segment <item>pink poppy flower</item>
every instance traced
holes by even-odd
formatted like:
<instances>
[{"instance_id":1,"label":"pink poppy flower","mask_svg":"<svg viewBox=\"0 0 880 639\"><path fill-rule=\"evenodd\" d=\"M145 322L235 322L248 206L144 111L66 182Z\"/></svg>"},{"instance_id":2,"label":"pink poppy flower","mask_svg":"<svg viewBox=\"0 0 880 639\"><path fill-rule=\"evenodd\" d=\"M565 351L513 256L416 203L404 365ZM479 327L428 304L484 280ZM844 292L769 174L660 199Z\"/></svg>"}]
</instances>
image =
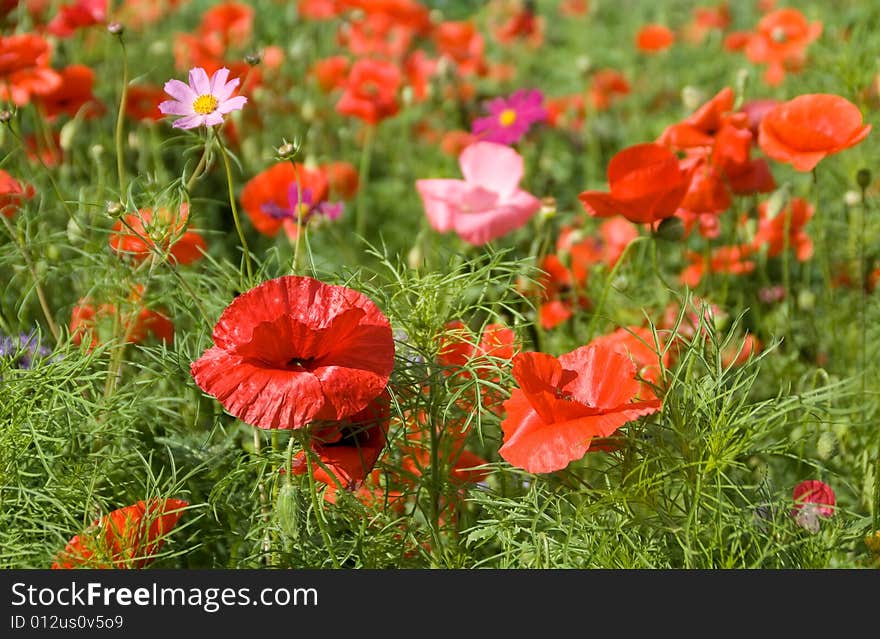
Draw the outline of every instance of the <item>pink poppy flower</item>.
<instances>
[{"instance_id":1,"label":"pink poppy flower","mask_svg":"<svg viewBox=\"0 0 880 639\"><path fill-rule=\"evenodd\" d=\"M163 114L184 116L172 123L174 128L190 129L202 126L214 126L222 123L223 116L233 111L242 109L247 100L244 96L230 97L241 80L237 78L227 82L230 69L222 68L218 70L209 78L206 71L199 66L189 71L189 85L173 78L164 84L164 91L174 99L159 104L159 109Z\"/></svg>"},{"instance_id":2,"label":"pink poppy flower","mask_svg":"<svg viewBox=\"0 0 880 639\"><path fill-rule=\"evenodd\" d=\"M501 144L482 141L466 147L459 157L459 163L464 179L417 179L416 186L422 199L429 222L434 229L440 232L454 231L466 242L479 246L521 227L541 208L539 199L518 187L523 174L523 159L514 149Z\"/></svg>"}]
</instances>

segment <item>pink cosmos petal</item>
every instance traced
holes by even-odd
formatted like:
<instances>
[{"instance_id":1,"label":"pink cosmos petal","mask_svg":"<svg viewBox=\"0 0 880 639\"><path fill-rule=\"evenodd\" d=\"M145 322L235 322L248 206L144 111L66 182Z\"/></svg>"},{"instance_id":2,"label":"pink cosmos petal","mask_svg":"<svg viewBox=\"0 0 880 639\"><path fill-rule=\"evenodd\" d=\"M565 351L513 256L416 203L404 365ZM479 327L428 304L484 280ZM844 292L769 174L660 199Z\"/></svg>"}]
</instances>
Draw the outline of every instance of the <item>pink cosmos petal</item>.
<instances>
[{"instance_id":1,"label":"pink cosmos petal","mask_svg":"<svg viewBox=\"0 0 880 639\"><path fill-rule=\"evenodd\" d=\"M195 115L191 105L192 104L171 100L169 101L165 101L159 104L158 108L162 114L171 115Z\"/></svg>"},{"instance_id":2,"label":"pink cosmos petal","mask_svg":"<svg viewBox=\"0 0 880 639\"><path fill-rule=\"evenodd\" d=\"M198 96L192 89L190 86L176 79L171 79L166 82L164 86L164 91L174 99L183 103L191 104Z\"/></svg>"},{"instance_id":3,"label":"pink cosmos petal","mask_svg":"<svg viewBox=\"0 0 880 639\"><path fill-rule=\"evenodd\" d=\"M503 198L513 194L517 189L519 182L523 176L524 166L522 157L513 149L504 145L491 142L481 141L470 145L462 152L459 158L460 167L466 181L486 188L497 193Z\"/></svg>"},{"instance_id":4,"label":"pink cosmos petal","mask_svg":"<svg viewBox=\"0 0 880 639\"><path fill-rule=\"evenodd\" d=\"M173 128L190 129L200 126L204 120L204 116L196 114L177 119L173 124Z\"/></svg>"},{"instance_id":5,"label":"pink cosmos petal","mask_svg":"<svg viewBox=\"0 0 880 639\"><path fill-rule=\"evenodd\" d=\"M241 109L247 101L247 98L243 96L239 96L223 101L221 100L219 105L216 110L216 113L223 115L230 113L232 111Z\"/></svg>"},{"instance_id":6,"label":"pink cosmos petal","mask_svg":"<svg viewBox=\"0 0 880 639\"><path fill-rule=\"evenodd\" d=\"M230 72L228 68L224 67L218 70L211 76L209 84L209 92L219 99L218 90L225 86Z\"/></svg>"},{"instance_id":7,"label":"pink cosmos petal","mask_svg":"<svg viewBox=\"0 0 880 639\"><path fill-rule=\"evenodd\" d=\"M220 124L223 122L223 114L217 111L211 113L204 116L204 124L207 126L212 126Z\"/></svg>"},{"instance_id":8,"label":"pink cosmos petal","mask_svg":"<svg viewBox=\"0 0 880 639\"><path fill-rule=\"evenodd\" d=\"M189 82L190 86L195 92L197 96L208 94L211 92L211 83L205 70L200 67L195 67L189 71Z\"/></svg>"},{"instance_id":9,"label":"pink cosmos petal","mask_svg":"<svg viewBox=\"0 0 880 639\"><path fill-rule=\"evenodd\" d=\"M221 103L229 99L235 89L239 84L240 80L236 78L218 87L213 93L218 100Z\"/></svg>"}]
</instances>

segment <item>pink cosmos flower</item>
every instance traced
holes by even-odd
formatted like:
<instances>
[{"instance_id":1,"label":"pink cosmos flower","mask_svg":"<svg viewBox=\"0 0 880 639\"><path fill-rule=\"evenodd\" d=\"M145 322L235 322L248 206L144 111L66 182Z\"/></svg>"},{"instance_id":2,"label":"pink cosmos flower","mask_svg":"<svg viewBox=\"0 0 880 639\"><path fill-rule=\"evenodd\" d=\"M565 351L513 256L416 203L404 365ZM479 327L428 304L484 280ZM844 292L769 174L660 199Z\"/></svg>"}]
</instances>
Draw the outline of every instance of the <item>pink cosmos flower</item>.
<instances>
[{"instance_id":1,"label":"pink cosmos flower","mask_svg":"<svg viewBox=\"0 0 880 639\"><path fill-rule=\"evenodd\" d=\"M507 98L497 98L490 101L487 106L490 116L476 119L472 126L472 131L480 140L507 144L512 144L520 140L528 131L533 124L546 120L549 112L543 107L544 96L539 90L529 89L520 89Z\"/></svg>"},{"instance_id":2,"label":"pink cosmos flower","mask_svg":"<svg viewBox=\"0 0 880 639\"><path fill-rule=\"evenodd\" d=\"M539 199L518 187L523 174L523 159L515 150L502 144L480 141L466 147L459 157L459 163L464 179L422 179L415 182L422 199L429 222L434 229L440 232L454 231L466 242L479 246L523 226L540 207Z\"/></svg>"},{"instance_id":3,"label":"pink cosmos flower","mask_svg":"<svg viewBox=\"0 0 880 639\"><path fill-rule=\"evenodd\" d=\"M223 116L233 111L242 109L247 100L244 96L230 97L239 83L238 77L228 82L229 69L223 68L218 70L209 78L205 70L199 66L189 71L189 85L173 78L164 84L164 91L175 99L159 103L159 109L163 114L184 116L172 123L174 128L190 129L202 126L213 126L222 123Z\"/></svg>"}]
</instances>

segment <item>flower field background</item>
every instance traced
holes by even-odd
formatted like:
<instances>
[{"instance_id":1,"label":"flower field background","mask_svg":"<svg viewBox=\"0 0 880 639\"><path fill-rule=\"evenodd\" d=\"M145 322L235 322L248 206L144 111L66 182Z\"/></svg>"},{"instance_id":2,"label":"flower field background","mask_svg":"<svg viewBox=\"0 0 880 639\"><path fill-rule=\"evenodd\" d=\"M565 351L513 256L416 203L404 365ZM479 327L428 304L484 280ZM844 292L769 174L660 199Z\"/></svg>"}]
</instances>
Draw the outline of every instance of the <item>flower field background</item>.
<instances>
[{"instance_id":1,"label":"flower field background","mask_svg":"<svg viewBox=\"0 0 880 639\"><path fill-rule=\"evenodd\" d=\"M166 0L13 0L0 5L0 565L9 568L880 568L880 290L880 176L876 125L880 98L880 6L870 2L535 1L257 0L249 3Z\"/></svg>"}]
</instances>

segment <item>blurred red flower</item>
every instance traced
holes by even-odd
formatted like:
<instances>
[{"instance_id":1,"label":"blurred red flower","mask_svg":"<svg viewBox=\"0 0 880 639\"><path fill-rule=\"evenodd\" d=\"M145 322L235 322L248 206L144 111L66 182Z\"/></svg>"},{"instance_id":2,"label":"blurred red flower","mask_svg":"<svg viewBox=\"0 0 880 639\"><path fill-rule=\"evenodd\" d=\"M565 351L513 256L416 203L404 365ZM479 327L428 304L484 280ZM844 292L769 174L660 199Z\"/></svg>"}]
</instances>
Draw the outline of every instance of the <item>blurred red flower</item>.
<instances>
[{"instance_id":1,"label":"blurred red flower","mask_svg":"<svg viewBox=\"0 0 880 639\"><path fill-rule=\"evenodd\" d=\"M772 159L791 164L796 171L809 172L825 157L856 145L866 138L873 127L869 124L863 124L862 115L856 106L844 98L831 94L805 94L778 105L762 118L759 129L759 144L764 153Z\"/></svg>"},{"instance_id":2,"label":"blurred red flower","mask_svg":"<svg viewBox=\"0 0 880 639\"><path fill-rule=\"evenodd\" d=\"M619 214L634 223L650 223L674 215L686 194L692 178L693 171L681 166L676 155L662 146L652 143L645 143L629 147L618 153L611 159L607 171L610 193L591 191L582 192L579 197L588 213L598 217L609 217Z\"/></svg>"},{"instance_id":3,"label":"blurred red flower","mask_svg":"<svg viewBox=\"0 0 880 639\"><path fill-rule=\"evenodd\" d=\"M151 256L156 249L169 255L176 263L186 265L201 259L207 250L207 245L203 237L195 231L187 230L188 220L188 204L184 203L176 216L163 207L155 214L152 208L142 208L135 214L125 215L125 223L121 220L117 221L112 230L109 241L112 250L118 254L130 256L137 261L142 261Z\"/></svg>"},{"instance_id":4,"label":"blurred red flower","mask_svg":"<svg viewBox=\"0 0 880 639\"><path fill-rule=\"evenodd\" d=\"M104 23L107 18L107 0L76 0L73 4L63 5L59 8L59 12L49 23L47 29L49 33L58 37L66 38L72 36L78 29Z\"/></svg>"},{"instance_id":5,"label":"blurred red flower","mask_svg":"<svg viewBox=\"0 0 880 639\"><path fill-rule=\"evenodd\" d=\"M134 84L129 86L126 97L125 111L128 116L136 120L147 121L159 121L165 117L159 110L158 105L169 97L161 86L145 84Z\"/></svg>"},{"instance_id":6,"label":"blurred red flower","mask_svg":"<svg viewBox=\"0 0 880 639\"><path fill-rule=\"evenodd\" d=\"M322 92L328 93L334 90L345 86L348 74L350 62L346 56L337 55L315 61L310 73L315 78Z\"/></svg>"},{"instance_id":7,"label":"blurred red flower","mask_svg":"<svg viewBox=\"0 0 880 639\"><path fill-rule=\"evenodd\" d=\"M234 2L223 2L208 9L202 16L198 32L205 37L217 36L224 50L230 46L239 47L245 45L251 36L253 26L254 10L250 5Z\"/></svg>"},{"instance_id":8,"label":"blurred red flower","mask_svg":"<svg viewBox=\"0 0 880 639\"><path fill-rule=\"evenodd\" d=\"M10 101L19 107L27 104L34 95L44 95L56 89L62 82L61 77L57 72L49 67L50 49L49 43L39 35L31 33L21 33L5 37L0 35L0 100Z\"/></svg>"},{"instance_id":9,"label":"blurred red flower","mask_svg":"<svg viewBox=\"0 0 880 639\"><path fill-rule=\"evenodd\" d=\"M103 104L99 102L93 92L94 78L94 72L89 66L75 64L60 70L61 84L51 91L38 97L37 101L42 105L45 115L49 121L53 121L59 115L63 113L73 117L82 109L85 118L93 118L103 114L106 110Z\"/></svg>"},{"instance_id":10,"label":"blurred red flower","mask_svg":"<svg viewBox=\"0 0 880 639\"><path fill-rule=\"evenodd\" d=\"M19 208L23 199L31 199L35 194L35 190L33 186L29 184L23 184L13 177L6 171L0 169L0 213L6 217L11 218Z\"/></svg>"},{"instance_id":11,"label":"blurred red flower","mask_svg":"<svg viewBox=\"0 0 880 639\"><path fill-rule=\"evenodd\" d=\"M91 527L82 533L74 536L57 556L51 567L55 569L87 568L92 569L141 569L153 562L164 544L167 536L175 526L184 513L184 509L189 505L187 501L176 499L153 499L148 502L140 500L136 504L115 510L95 521Z\"/></svg>"},{"instance_id":12,"label":"blurred red flower","mask_svg":"<svg viewBox=\"0 0 880 639\"><path fill-rule=\"evenodd\" d=\"M501 423L504 443L499 450L500 455L511 464L532 473L544 473L564 469L571 461L579 459L589 450L593 437L607 437L627 422L661 410L661 400L634 401L641 389L641 383L635 378L636 368L631 359L608 344L595 344L578 348L557 358L549 354L533 352L519 354L513 358L513 375L519 385L504 404L507 415Z\"/></svg>"},{"instance_id":13,"label":"blurred red flower","mask_svg":"<svg viewBox=\"0 0 880 639\"><path fill-rule=\"evenodd\" d=\"M324 176L328 184L330 193L334 196L344 200L348 200L353 198L357 192L359 187L359 177L357 169L349 162L341 161L327 163L319 166L318 169Z\"/></svg>"},{"instance_id":14,"label":"blurred red flower","mask_svg":"<svg viewBox=\"0 0 880 639\"><path fill-rule=\"evenodd\" d=\"M745 43L744 50L750 62L769 65L763 78L768 85L775 86L783 81L786 71L796 71L803 67L806 59L806 48L821 35L824 26L818 21L809 24L801 12L794 8L783 8L764 15L759 22L755 33L751 35Z\"/></svg>"},{"instance_id":15,"label":"blurred red flower","mask_svg":"<svg viewBox=\"0 0 880 639\"><path fill-rule=\"evenodd\" d=\"M356 117L372 125L396 114L400 106L397 99L397 93L402 82L400 70L394 63L370 59L360 59L351 68L345 86L345 90L336 105L336 111L341 114Z\"/></svg>"},{"instance_id":16,"label":"blurred red flower","mask_svg":"<svg viewBox=\"0 0 880 639\"><path fill-rule=\"evenodd\" d=\"M765 244L768 248L767 257L775 257L782 253L786 245L786 226L788 230L788 246L793 249L798 260L805 261L813 255L813 242L804 230L805 226L813 216L814 208L811 204L802 198L794 197L784 209L771 218L768 201L763 202L758 205L759 225L752 244L756 250Z\"/></svg>"},{"instance_id":17,"label":"blurred red flower","mask_svg":"<svg viewBox=\"0 0 880 639\"><path fill-rule=\"evenodd\" d=\"M265 429L299 429L316 420L341 420L360 412L385 389L394 363L394 343L389 321L372 301L360 292L343 286L329 285L309 277L284 276L267 281L240 295L225 309L213 330L214 345L191 365L191 373L197 385L220 402L228 412L246 423Z\"/></svg>"},{"instance_id":18,"label":"blurred red flower","mask_svg":"<svg viewBox=\"0 0 880 639\"><path fill-rule=\"evenodd\" d=\"M667 27L660 24L647 24L638 31L636 38L636 45L639 50L646 53L655 53L669 48L675 42L675 34Z\"/></svg>"},{"instance_id":19,"label":"blurred red flower","mask_svg":"<svg viewBox=\"0 0 880 639\"><path fill-rule=\"evenodd\" d=\"M313 203L321 202L327 198L329 186L325 174L319 170L309 169L299 163L294 164L288 161L280 161L250 179L243 188L240 195L241 203L255 228L263 234L273 238L283 226L291 237L296 237L297 229L297 220L290 217L280 217L271 215L273 211L286 209L289 205L288 193L291 186L296 184L303 190L310 189Z\"/></svg>"},{"instance_id":20,"label":"blurred red flower","mask_svg":"<svg viewBox=\"0 0 880 639\"><path fill-rule=\"evenodd\" d=\"M128 301L130 305L134 306L134 310L125 310L117 320L119 312L115 305L106 303L95 306L93 302L87 299L82 299L72 308L69 328L73 343L78 345L86 341L90 350L96 347L115 330L116 321L121 323L124 335L129 343L141 343L151 334L158 340L168 343L173 341L174 327L172 321L162 312L144 307L141 301L144 287L138 286L133 289Z\"/></svg>"}]
</instances>

